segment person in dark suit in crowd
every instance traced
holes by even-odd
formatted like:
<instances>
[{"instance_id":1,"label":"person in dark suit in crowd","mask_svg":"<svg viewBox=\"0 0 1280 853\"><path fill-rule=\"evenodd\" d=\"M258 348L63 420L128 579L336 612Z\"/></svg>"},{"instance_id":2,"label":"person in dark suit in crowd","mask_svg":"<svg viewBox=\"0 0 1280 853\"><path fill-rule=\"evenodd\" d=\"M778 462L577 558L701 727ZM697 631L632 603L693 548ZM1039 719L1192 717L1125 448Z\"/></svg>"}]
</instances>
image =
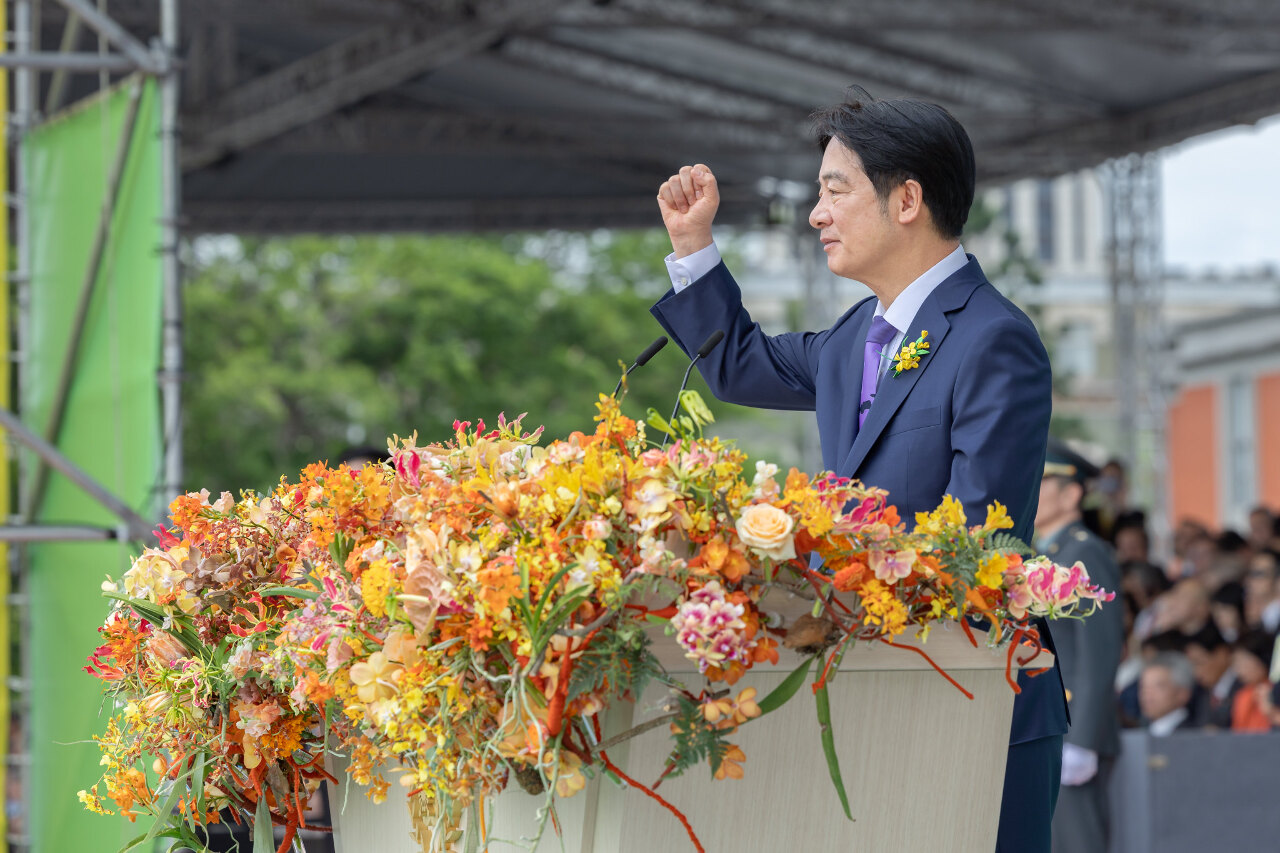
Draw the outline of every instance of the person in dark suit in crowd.
<instances>
[{"instance_id":1,"label":"person in dark suit in crowd","mask_svg":"<svg viewBox=\"0 0 1280 853\"><path fill-rule=\"evenodd\" d=\"M1119 692L1117 700L1122 728L1140 728L1150 721L1144 717L1139 700L1140 678L1141 674L1150 663L1159 656L1166 653L1185 653L1188 636L1175 629L1166 631L1143 639L1139 645L1137 677Z\"/></svg>"},{"instance_id":2,"label":"person in dark suit in crowd","mask_svg":"<svg viewBox=\"0 0 1280 853\"><path fill-rule=\"evenodd\" d=\"M1140 680L1139 699L1147 730L1154 736L1167 736L1177 731L1198 728L1189 708L1189 704L1195 682L1193 668L1185 655L1177 652L1161 652L1144 669Z\"/></svg>"},{"instance_id":3,"label":"person in dark suit in crowd","mask_svg":"<svg viewBox=\"0 0 1280 853\"><path fill-rule=\"evenodd\" d=\"M848 100L814 115L823 156L818 172L819 197L808 221L819 233L829 270L867 285L874 295L857 303L825 331L767 336L742 305L741 293L714 246L711 225L720 200L715 177L706 165L686 166L659 187L659 206L675 252L667 260L673 286L651 311L688 355L716 331L724 331L724 341L698 364L717 399L758 407L816 411L825 468L887 490L905 520L936 507L947 493L957 498L971 520L980 524L990 503L1001 502L1015 521L1014 533L1027 541L1032 531L1051 408L1051 372L1047 355L1032 322L988 282L977 260L965 253L959 239L974 197L975 166L971 142L961 125L940 106L908 99L879 100L853 89ZM1038 677L1020 676L1011 729L997 844L999 853L1047 853L1068 714L1057 668ZM926 353L915 362L893 358L912 344ZM1047 624L1039 623L1044 643L1053 650Z\"/></svg>"},{"instance_id":4,"label":"person in dark suit in crowd","mask_svg":"<svg viewBox=\"0 0 1280 853\"><path fill-rule=\"evenodd\" d=\"M1108 781L1120 746L1114 684L1124 645L1123 615L1119 607L1103 607L1082 621L1064 620L1054 625L1055 645L1069 699L1071 726L1065 737L1059 800L1052 827L1054 853L1091 853L1107 849L1109 832ZM1083 524L1081 507L1090 481L1099 470L1064 443L1050 437L1036 520L1036 546L1047 556L1063 566L1083 562L1092 580L1110 590L1120 589L1121 578L1112 548Z\"/></svg>"},{"instance_id":5,"label":"person in dark suit in crowd","mask_svg":"<svg viewBox=\"0 0 1280 853\"><path fill-rule=\"evenodd\" d=\"M1192 665L1197 686L1192 703L1192 715L1196 723L1204 728L1230 729L1233 700L1242 684L1232 668L1232 646L1222 635L1215 625L1211 624L1187 639L1185 653Z\"/></svg>"}]
</instances>

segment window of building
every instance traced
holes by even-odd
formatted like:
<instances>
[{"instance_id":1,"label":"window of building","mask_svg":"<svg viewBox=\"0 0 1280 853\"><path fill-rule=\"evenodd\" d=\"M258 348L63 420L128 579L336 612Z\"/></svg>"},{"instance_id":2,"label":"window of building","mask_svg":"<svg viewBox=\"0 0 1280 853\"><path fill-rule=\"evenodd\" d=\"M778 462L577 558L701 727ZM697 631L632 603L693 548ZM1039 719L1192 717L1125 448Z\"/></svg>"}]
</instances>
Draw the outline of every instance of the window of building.
<instances>
[{"instance_id":1,"label":"window of building","mask_svg":"<svg viewBox=\"0 0 1280 853\"><path fill-rule=\"evenodd\" d=\"M1038 259L1045 263L1053 263L1055 256L1055 227L1053 182L1049 180L1040 180L1037 185L1037 202L1036 206L1037 240Z\"/></svg>"},{"instance_id":2,"label":"window of building","mask_svg":"<svg viewBox=\"0 0 1280 853\"><path fill-rule=\"evenodd\" d=\"M1073 177L1072 184L1073 249L1074 259L1078 262L1084 262L1086 250L1086 210L1085 187L1086 175L1078 174Z\"/></svg>"},{"instance_id":3,"label":"window of building","mask_svg":"<svg viewBox=\"0 0 1280 853\"><path fill-rule=\"evenodd\" d=\"M1250 376L1234 376L1228 381L1226 422L1228 482L1225 489L1229 502L1226 515L1229 519L1243 516L1255 502L1256 490L1255 474L1256 469L1254 424L1255 420L1254 397L1254 384Z\"/></svg>"}]
</instances>

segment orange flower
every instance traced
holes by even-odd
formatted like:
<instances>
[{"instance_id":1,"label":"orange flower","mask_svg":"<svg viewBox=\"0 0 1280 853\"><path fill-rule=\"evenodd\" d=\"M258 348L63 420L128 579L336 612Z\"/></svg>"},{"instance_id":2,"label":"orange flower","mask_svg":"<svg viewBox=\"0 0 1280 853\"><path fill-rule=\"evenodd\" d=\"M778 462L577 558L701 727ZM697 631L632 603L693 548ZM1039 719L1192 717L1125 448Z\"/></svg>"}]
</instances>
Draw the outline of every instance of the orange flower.
<instances>
[{"instance_id":1,"label":"orange flower","mask_svg":"<svg viewBox=\"0 0 1280 853\"><path fill-rule=\"evenodd\" d=\"M726 778L740 779L744 778L744 770L741 763L745 761L746 755L739 746L730 744L727 749L715 774L715 779L720 780Z\"/></svg>"},{"instance_id":2,"label":"orange flower","mask_svg":"<svg viewBox=\"0 0 1280 853\"><path fill-rule=\"evenodd\" d=\"M507 607L510 599L520 592L520 579L511 566L509 557L498 560L493 560L477 573L477 580L481 586L476 596L484 603L490 614L499 614Z\"/></svg>"},{"instance_id":3,"label":"orange flower","mask_svg":"<svg viewBox=\"0 0 1280 853\"><path fill-rule=\"evenodd\" d=\"M731 582L735 582L739 580L749 571L750 567L745 555L729 546L722 536L718 535L704 545L700 556L705 566Z\"/></svg>"},{"instance_id":4,"label":"orange flower","mask_svg":"<svg viewBox=\"0 0 1280 853\"><path fill-rule=\"evenodd\" d=\"M867 564L861 560L854 558L843 568L837 571L833 579L834 586L838 591L847 592L857 589L863 580L868 568Z\"/></svg>"}]
</instances>

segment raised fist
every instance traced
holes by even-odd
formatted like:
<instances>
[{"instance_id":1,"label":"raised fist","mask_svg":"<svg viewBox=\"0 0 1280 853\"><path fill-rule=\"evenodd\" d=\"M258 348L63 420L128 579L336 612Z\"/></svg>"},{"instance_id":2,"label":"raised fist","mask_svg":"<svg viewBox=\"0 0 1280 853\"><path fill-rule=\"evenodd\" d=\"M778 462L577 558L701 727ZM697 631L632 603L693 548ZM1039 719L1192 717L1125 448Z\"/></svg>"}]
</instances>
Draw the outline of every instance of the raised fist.
<instances>
[{"instance_id":1,"label":"raised fist","mask_svg":"<svg viewBox=\"0 0 1280 853\"><path fill-rule=\"evenodd\" d=\"M704 163L692 166L685 166L661 185L657 197L664 224L669 233L676 256L683 257L712 244L711 226L720 201L716 180L710 169Z\"/></svg>"}]
</instances>

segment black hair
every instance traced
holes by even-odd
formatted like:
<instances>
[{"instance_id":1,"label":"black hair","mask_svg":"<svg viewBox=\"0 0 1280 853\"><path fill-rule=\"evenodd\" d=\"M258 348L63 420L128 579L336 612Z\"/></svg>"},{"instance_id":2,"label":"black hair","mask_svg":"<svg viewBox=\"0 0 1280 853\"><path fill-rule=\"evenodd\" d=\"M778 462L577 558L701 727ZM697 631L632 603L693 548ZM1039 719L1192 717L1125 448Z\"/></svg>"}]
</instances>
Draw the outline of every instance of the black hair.
<instances>
[{"instance_id":1,"label":"black hair","mask_svg":"<svg viewBox=\"0 0 1280 853\"><path fill-rule=\"evenodd\" d=\"M1239 639L1236 645L1237 649L1247 652L1260 660L1265 668L1270 669L1275 643L1275 636L1265 631L1259 630L1254 630L1245 633Z\"/></svg>"},{"instance_id":2,"label":"black hair","mask_svg":"<svg viewBox=\"0 0 1280 853\"><path fill-rule=\"evenodd\" d=\"M388 459L386 447L381 448L371 445L346 447L338 457L337 464L345 464L358 459L367 459L378 465Z\"/></svg>"},{"instance_id":3,"label":"black hair","mask_svg":"<svg viewBox=\"0 0 1280 853\"><path fill-rule=\"evenodd\" d=\"M1142 647L1151 649L1157 652L1184 651L1188 641L1188 636L1176 629L1170 629L1146 638L1141 643Z\"/></svg>"},{"instance_id":4,"label":"black hair","mask_svg":"<svg viewBox=\"0 0 1280 853\"><path fill-rule=\"evenodd\" d=\"M1220 553L1229 554L1237 553L1248 548L1248 542L1241 534L1236 531L1231 529L1226 529L1216 539L1215 545Z\"/></svg>"},{"instance_id":5,"label":"black hair","mask_svg":"<svg viewBox=\"0 0 1280 853\"><path fill-rule=\"evenodd\" d=\"M973 203L977 171L971 141L961 124L941 106L913 99L876 99L859 86L849 88L843 103L814 112L812 119L820 147L824 150L833 138L857 156L881 203L886 209L890 192L908 180L916 180L922 187L923 201L931 215L934 226L943 237L959 239Z\"/></svg>"},{"instance_id":6,"label":"black hair","mask_svg":"<svg viewBox=\"0 0 1280 853\"><path fill-rule=\"evenodd\" d=\"M1193 645L1198 646L1209 652L1214 652L1224 648L1229 649L1230 645L1215 625L1210 621L1204 628L1188 637L1187 646Z\"/></svg>"},{"instance_id":7,"label":"black hair","mask_svg":"<svg viewBox=\"0 0 1280 853\"><path fill-rule=\"evenodd\" d=\"M1245 592L1243 585L1237 581L1228 581L1218 588L1211 596L1211 603L1230 606L1235 609L1242 623L1244 619Z\"/></svg>"}]
</instances>

